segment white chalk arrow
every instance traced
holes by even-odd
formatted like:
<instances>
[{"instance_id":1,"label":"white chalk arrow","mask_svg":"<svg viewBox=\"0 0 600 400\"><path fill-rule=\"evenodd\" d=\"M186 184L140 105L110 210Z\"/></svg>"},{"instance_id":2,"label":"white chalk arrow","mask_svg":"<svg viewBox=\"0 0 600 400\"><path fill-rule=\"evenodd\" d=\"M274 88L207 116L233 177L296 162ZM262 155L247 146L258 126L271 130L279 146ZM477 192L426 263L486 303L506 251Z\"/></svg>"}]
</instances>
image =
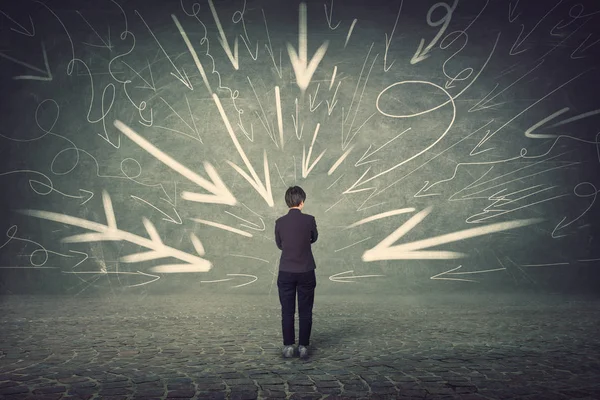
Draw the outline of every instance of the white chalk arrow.
<instances>
[{"instance_id":1,"label":"white chalk arrow","mask_svg":"<svg viewBox=\"0 0 600 400\"><path fill-rule=\"evenodd\" d=\"M417 50L409 62L413 65L422 61L429 57L429 53L444 34L445 31L450 23L454 11L458 3L458 0L454 0L452 7L443 2L439 2L431 6L427 14L427 19L428 25L434 27L442 24L442 25L437 34L427 46L423 48L425 40L421 39ZM442 7L446 9L446 13L443 18L435 22L431 21L432 14L438 7Z\"/></svg>"},{"instance_id":2,"label":"white chalk arrow","mask_svg":"<svg viewBox=\"0 0 600 400\"><path fill-rule=\"evenodd\" d=\"M274 207L274 200L273 200L269 168L266 150L263 153L264 167L264 176L265 182L263 183L258 176L255 170L234 133L233 129L217 94L213 93L212 97L218 109L229 135L248 170L250 174L246 173L242 168L230 161L226 160L231 167L233 168L260 194L270 207Z\"/></svg>"},{"instance_id":3,"label":"white chalk arrow","mask_svg":"<svg viewBox=\"0 0 600 400\"><path fill-rule=\"evenodd\" d=\"M185 85L188 89L193 90L193 86L186 73L183 69L181 71L177 68L172 60L155 35L141 15L136 9L135 12L139 17L147 28L150 33L163 53L171 64L173 68L176 72L171 72L171 75L177 79Z\"/></svg>"},{"instance_id":4,"label":"white chalk arrow","mask_svg":"<svg viewBox=\"0 0 600 400\"><path fill-rule=\"evenodd\" d=\"M299 7L299 49L298 54L292 45L288 43L287 46L288 53L294 70L297 84L300 89L304 92L308 87L315 71L326 52L328 47L328 41L324 42L315 53L310 62L308 61L307 50L307 16L306 3L302 2Z\"/></svg>"},{"instance_id":5,"label":"white chalk arrow","mask_svg":"<svg viewBox=\"0 0 600 400\"><path fill-rule=\"evenodd\" d=\"M491 224L475 228L471 228L426 239L411 242L399 245L394 245L395 242L415 227L431 212L432 208L430 207L418 213L411 218L373 248L368 250L363 253L362 260L366 262L382 260L421 259L454 259L466 257L466 254L456 252L439 250L424 250L438 245L455 242L474 237L481 236L503 231L517 228L541 222L543 219L525 219Z\"/></svg>"},{"instance_id":6,"label":"white chalk arrow","mask_svg":"<svg viewBox=\"0 0 600 400\"><path fill-rule=\"evenodd\" d=\"M137 144L160 161L184 177L188 179L209 192L211 194L203 194L191 192L182 192L182 198L189 201L233 205L237 203L235 198L228 189L213 166L209 162L204 162L204 167L212 181L206 180L157 148L122 122L117 119L114 123L115 127Z\"/></svg>"},{"instance_id":7,"label":"white chalk arrow","mask_svg":"<svg viewBox=\"0 0 600 400\"><path fill-rule=\"evenodd\" d=\"M254 275L246 274L227 274L227 276L233 276L250 277L254 279L250 281L245 283L234 286L231 287L235 288L245 286L253 283L257 281L258 277ZM235 279L233 278L225 278L223 279L214 280L208 281L201 281L201 283L216 283L229 281Z\"/></svg>"},{"instance_id":8,"label":"white chalk arrow","mask_svg":"<svg viewBox=\"0 0 600 400\"><path fill-rule=\"evenodd\" d=\"M124 287L134 287L146 285L154 282L160 279L160 276L146 273L139 271L134 272L118 271L62 271L62 273L67 274L75 274L77 275L82 274L105 275L113 274L122 275L137 275L150 277L154 279L143 282L138 284L128 285L124 285Z\"/></svg>"},{"instance_id":9,"label":"white chalk arrow","mask_svg":"<svg viewBox=\"0 0 600 400\"><path fill-rule=\"evenodd\" d=\"M222 26L212 0L208 0L210 8L219 32L220 37L219 41L225 52L230 61L235 69L235 70L239 70L238 44L238 39L236 36L234 43L234 48L233 53L230 47L226 37Z\"/></svg>"},{"instance_id":10,"label":"white chalk arrow","mask_svg":"<svg viewBox=\"0 0 600 400\"><path fill-rule=\"evenodd\" d=\"M378 277L382 277L385 275L364 275L360 276L352 275L340 276L342 275L349 274L353 274L354 270L350 270L348 271L347 271L335 274L329 277L329 280L334 282L349 283L355 283L357 282L353 279L363 278Z\"/></svg>"},{"instance_id":11,"label":"white chalk arrow","mask_svg":"<svg viewBox=\"0 0 600 400\"><path fill-rule=\"evenodd\" d=\"M403 134L410 130L412 128L407 128L407 129L388 141L376 149L374 151L370 152L372 145L371 143L368 148L360 159L355 163L355 167L357 167L365 164L374 162L379 160L375 160L365 161L364 160L370 157L379 151L393 141Z\"/></svg>"},{"instance_id":12,"label":"white chalk arrow","mask_svg":"<svg viewBox=\"0 0 600 400\"><path fill-rule=\"evenodd\" d=\"M14 76L13 79L18 80L31 80L48 81L52 81L53 77L48 63L47 54L43 42L41 43L45 67L45 70L26 63L22 61L16 59L5 54L0 52L0 57L4 58L17 64L21 65L45 75L46 76L28 75L24 75Z\"/></svg>"},{"instance_id":13,"label":"white chalk arrow","mask_svg":"<svg viewBox=\"0 0 600 400\"><path fill-rule=\"evenodd\" d=\"M443 272L430 277L431 280L445 280L454 281L475 282L479 282L479 281L471 279L457 278L453 278L447 276L449 275L462 275L479 274L483 273L501 271L506 270L506 268L500 268L485 270L476 271L456 272L452 272L462 268L462 264L457 267Z\"/></svg>"},{"instance_id":14,"label":"white chalk arrow","mask_svg":"<svg viewBox=\"0 0 600 400\"><path fill-rule=\"evenodd\" d=\"M306 153L306 149L303 145L302 168L302 178L306 178L308 175L320 160L323 156L325 154L326 150L325 150L315 159L313 163L309 166L314 144L316 140L320 126L320 123L317 124L314 135L310 146L308 152L308 156Z\"/></svg>"},{"instance_id":15,"label":"white chalk arrow","mask_svg":"<svg viewBox=\"0 0 600 400\"><path fill-rule=\"evenodd\" d=\"M172 217L165 212L160 209L149 202L139 197L132 195L131 194L131 198L142 202L150 206L160 213L165 216L162 219L162 220L176 224L180 225L182 224L182 220L175 207L172 207L176 217Z\"/></svg>"},{"instance_id":16,"label":"white chalk arrow","mask_svg":"<svg viewBox=\"0 0 600 400\"><path fill-rule=\"evenodd\" d=\"M30 15L29 18L31 26L31 30L26 29L25 27L12 18L6 13L0 10L0 14L4 15L4 16L17 25L22 29L18 30L14 28L11 28L11 30L20 34L32 37L35 35L35 27L32 19Z\"/></svg>"}]
</instances>

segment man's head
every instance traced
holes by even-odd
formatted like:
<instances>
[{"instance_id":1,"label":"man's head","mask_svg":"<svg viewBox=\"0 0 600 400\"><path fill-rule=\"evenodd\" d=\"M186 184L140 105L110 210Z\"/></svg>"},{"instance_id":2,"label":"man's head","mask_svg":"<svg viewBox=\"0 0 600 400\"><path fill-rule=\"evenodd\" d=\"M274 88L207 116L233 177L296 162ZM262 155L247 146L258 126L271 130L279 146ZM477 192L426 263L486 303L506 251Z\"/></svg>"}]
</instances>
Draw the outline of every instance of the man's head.
<instances>
[{"instance_id":1,"label":"man's head","mask_svg":"<svg viewBox=\"0 0 600 400\"><path fill-rule=\"evenodd\" d=\"M306 194L301 187L297 186L292 186L287 189L285 195L285 200L288 207L292 208L296 207L301 209L303 206L306 199Z\"/></svg>"}]
</instances>

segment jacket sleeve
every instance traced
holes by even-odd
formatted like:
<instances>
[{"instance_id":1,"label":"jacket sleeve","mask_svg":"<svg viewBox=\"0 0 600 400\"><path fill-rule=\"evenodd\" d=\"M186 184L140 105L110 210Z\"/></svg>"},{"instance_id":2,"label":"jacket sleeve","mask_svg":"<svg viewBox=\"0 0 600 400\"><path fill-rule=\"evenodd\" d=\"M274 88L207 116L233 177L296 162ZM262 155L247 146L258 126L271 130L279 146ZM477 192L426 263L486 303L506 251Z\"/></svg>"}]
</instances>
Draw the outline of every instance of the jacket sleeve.
<instances>
[{"instance_id":1,"label":"jacket sleeve","mask_svg":"<svg viewBox=\"0 0 600 400\"><path fill-rule=\"evenodd\" d=\"M313 243L317 241L318 237L318 232L317 227L316 220L313 216L312 220L311 233L311 243Z\"/></svg>"},{"instance_id":2,"label":"jacket sleeve","mask_svg":"<svg viewBox=\"0 0 600 400\"><path fill-rule=\"evenodd\" d=\"M281 250L282 250L282 246L281 239L277 222L275 224L275 240L277 247Z\"/></svg>"}]
</instances>

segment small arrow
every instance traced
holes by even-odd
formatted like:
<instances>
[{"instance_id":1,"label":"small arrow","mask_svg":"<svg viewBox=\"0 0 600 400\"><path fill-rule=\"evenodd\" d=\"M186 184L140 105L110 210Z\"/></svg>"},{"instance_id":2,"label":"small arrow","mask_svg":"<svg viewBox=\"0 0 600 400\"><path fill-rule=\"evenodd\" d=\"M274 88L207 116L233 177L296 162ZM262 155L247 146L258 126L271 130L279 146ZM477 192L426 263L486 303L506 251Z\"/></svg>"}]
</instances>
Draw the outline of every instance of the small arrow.
<instances>
[{"instance_id":1,"label":"small arrow","mask_svg":"<svg viewBox=\"0 0 600 400\"><path fill-rule=\"evenodd\" d=\"M509 2L508 9L509 13L508 15L508 19L510 23L514 22L521 14L520 12L515 16L514 17L514 13L519 3L519 0L516 0L514 7L512 3L513 2Z\"/></svg>"},{"instance_id":2,"label":"small arrow","mask_svg":"<svg viewBox=\"0 0 600 400\"><path fill-rule=\"evenodd\" d=\"M90 191L83 189L79 189L80 194L81 192L80 198L82 199L86 199L79 205L83 205L86 203L94 197L94 193L91 191Z\"/></svg>"},{"instance_id":3,"label":"small arrow","mask_svg":"<svg viewBox=\"0 0 600 400\"><path fill-rule=\"evenodd\" d=\"M480 282L476 280L457 278L443 277L441 276L452 275L459 275L476 274L506 270L506 268L499 268L487 270L478 271L458 272L452 272L462 268L462 264L457 267L452 269L435 275L429 278L432 280L448 280L453 281L476 282Z\"/></svg>"},{"instance_id":4,"label":"small arrow","mask_svg":"<svg viewBox=\"0 0 600 400\"><path fill-rule=\"evenodd\" d=\"M307 14L306 3L302 2L299 7L299 52L297 53L293 46L288 43L287 46L288 53L294 70L297 84L300 89L304 92L308 87L315 71L326 52L328 47L328 41L324 42L315 53L309 63L307 53Z\"/></svg>"},{"instance_id":5,"label":"small arrow","mask_svg":"<svg viewBox=\"0 0 600 400\"><path fill-rule=\"evenodd\" d=\"M428 24L431 26L436 26L443 22L442 26L439 30L437 34L427 46L423 50L425 40L421 39L420 43L417 50L410 60L410 64L413 65L426 59L429 57L429 53L443 35L445 31L450 23L452 15L459 1L455 0L451 7L447 4L443 2L439 2L435 4L428 10L427 17ZM446 13L442 19L434 23L431 22L431 17L433 13L438 7L442 7L446 8Z\"/></svg>"},{"instance_id":6,"label":"small arrow","mask_svg":"<svg viewBox=\"0 0 600 400\"><path fill-rule=\"evenodd\" d=\"M562 134L561 135L553 134L539 134L535 132L547 123L555 119L561 115L569 111L570 107L564 107L536 123L525 131L525 136L534 139L544 139L565 137L582 141L593 144L598 144L595 142L587 141L574 137ZM597 109L576 115L555 123L546 128L553 128L574 122L582 119L591 117L600 114L600 109Z\"/></svg>"},{"instance_id":7,"label":"small arrow","mask_svg":"<svg viewBox=\"0 0 600 400\"><path fill-rule=\"evenodd\" d=\"M101 275L116 274L133 275L137 275L146 276L154 278L154 279L138 284L130 285L126 285L123 287L134 287L146 285L154 282L161 278L159 276L146 273L139 271L134 272L114 271L108 271L103 270L99 271L62 271L62 273L67 274L96 274Z\"/></svg>"},{"instance_id":8,"label":"small arrow","mask_svg":"<svg viewBox=\"0 0 600 400\"><path fill-rule=\"evenodd\" d=\"M448 251L436 250L422 251L425 249L439 245L459 241L466 239L521 227L541 222L541 219L527 219L496 223L474 228L467 229L426 239L411 242L399 245L392 245L399 239L415 227L431 212L432 208L428 207L415 215L375 246L363 253L362 260L366 262L382 260L421 259L449 259L464 258L466 254Z\"/></svg>"},{"instance_id":9,"label":"small arrow","mask_svg":"<svg viewBox=\"0 0 600 400\"><path fill-rule=\"evenodd\" d=\"M258 277L254 275L246 274L227 274L227 276L235 276L252 277L253 279L254 280L239 285L233 286L231 287L235 288L245 286L253 283L257 281ZM233 278L225 278L223 279L214 280L208 281L201 281L201 283L215 283L229 281L235 279Z\"/></svg>"},{"instance_id":10,"label":"small arrow","mask_svg":"<svg viewBox=\"0 0 600 400\"><path fill-rule=\"evenodd\" d=\"M306 178L308 175L320 160L323 156L325 154L326 150L325 150L317 157L313 163L309 167L310 160L312 153L313 147L317 137L320 126L320 123L317 123L314 135L310 146L308 151L308 155L306 155L306 149L303 145L302 169L302 178Z\"/></svg>"},{"instance_id":11,"label":"small arrow","mask_svg":"<svg viewBox=\"0 0 600 400\"><path fill-rule=\"evenodd\" d=\"M537 65L517 79L509 85L502 90L490 97L488 97L492 95L499 85L498 84L482 99L476 104L467 111L474 112L493 107L503 103L496 103L489 105L492 101L513 86L526 77L543 64L545 60L543 58Z\"/></svg>"},{"instance_id":12,"label":"small arrow","mask_svg":"<svg viewBox=\"0 0 600 400\"><path fill-rule=\"evenodd\" d=\"M322 101L321 101L315 106L314 104L316 100L320 86L320 83L318 83L317 86L314 96L314 98L310 93L309 96L309 108L311 112L314 112L322 103Z\"/></svg>"},{"instance_id":13,"label":"small arrow","mask_svg":"<svg viewBox=\"0 0 600 400\"><path fill-rule=\"evenodd\" d=\"M556 5L545 14L534 26L526 35L522 37L523 33L525 29L525 25L521 23L521 31L518 36L516 40L513 44L509 52L510 55L513 56L519 54L528 50L529 49L523 49L519 51L515 50L520 46L521 46L547 16L562 3L562 0L559 0Z\"/></svg>"},{"instance_id":14,"label":"small arrow","mask_svg":"<svg viewBox=\"0 0 600 400\"><path fill-rule=\"evenodd\" d=\"M593 197L593 198L587 208L576 217L565 223L567 216L563 217L553 230L551 234L552 238L556 239L557 238L567 236L566 234L557 234L558 231L568 227L583 217L593 207L596 202L599 191L593 183L587 182L582 182L575 186L574 191L575 195L580 198L589 197ZM589 186L590 192L584 194L580 193L580 189L579 188L584 185Z\"/></svg>"},{"instance_id":15,"label":"small arrow","mask_svg":"<svg viewBox=\"0 0 600 400\"><path fill-rule=\"evenodd\" d=\"M0 10L0 14L2 14L5 16L14 23L19 26L22 30L18 30L14 28L11 28L12 31L31 37L35 36L35 29L31 16L29 16L29 18L31 26L31 31L27 29L12 18L6 13Z\"/></svg>"},{"instance_id":16,"label":"small arrow","mask_svg":"<svg viewBox=\"0 0 600 400\"><path fill-rule=\"evenodd\" d=\"M219 32L220 37L219 42L223 48L227 56L235 69L235 70L239 70L238 44L238 39L236 36L234 43L234 49L233 54L226 37L222 26L212 0L208 0L210 8Z\"/></svg>"},{"instance_id":17,"label":"small arrow","mask_svg":"<svg viewBox=\"0 0 600 400\"><path fill-rule=\"evenodd\" d=\"M176 209L173 206L173 210L176 216L175 219L157 207L145 200L133 195L130 196L134 199L138 200L150 206L165 216L167 218L161 218L165 221L173 223L180 225L182 224L182 220Z\"/></svg>"},{"instance_id":18,"label":"small arrow","mask_svg":"<svg viewBox=\"0 0 600 400\"><path fill-rule=\"evenodd\" d=\"M353 279L363 278L378 277L382 277L385 275L370 275L354 276L356 275L341 276L339 275L343 275L351 273L353 274L354 270L351 270L347 271L335 274L329 277L329 280L334 282L349 283L355 283L357 282Z\"/></svg>"},{"instance_id":19,"label":"small arrow","mask_svg":"<svg viewBox=\"0 0 600 400\"><path fill-rule=\"evenodd\" d=\"M585 55L577 56L574 54L578 52L583 53L600 42L600 39L598 39L584 47L583 47L591 36L593 34L589 34L584 40L571 54L570 58L573 59L578 59L586 57Z\"/></svg>"},{"instance_id":20,"label":"small arrow","mask_svg":"<svg viewBox=\"0 0 600 400\"><path fill-rule=\"evenodd\" d=\"M239 154L250 173L251 177L240 167L227 159L228 164L233 168L260 194L270 207L274 207L268 162L266 150L263 153L263 166L265 183L263 183L258 176L255 170L240 144L238 140L217 94L214 92L212 96L218 109L229 135L235 146Z\"/></svg>"},{"instance_id":21,"label":"small arrow","mask_svg":"<svg viewBox=\"0 0 600 400\"><path fill-rule=\"evenodd\" d=\"M374 152L369 153L370 148L371 150L372 145L370 144L368 148L360 159L355 163L355 167L356 167L369 163L374 162L379 160L374 160L363 162L364 160L379 151L393 141L403 134L412 129L410 128L407 129L388 141L378 148L373 151Z\"/></svg>"},{"instance_id":22,"label":"small arrow","mask_svg":"<svg viewBox=\"0 0 600 400\"><path fill-rule=\"evenodd\" d=\"M171 72L171 75L180 81L187 87L191 90L193 90L193 87L187 75L184 70L180 71L175 65L169 56L166 51L162 46L148 25L139 12L136 9L135 12L139 17L147 28L150 33L155 40L161 50L166 57L169 61L176 72L176 73Z\"/></svg>"},{"instance_id":23,"label":"small arrow","mask_svg":"<svg viewBox=\"0 0 600 400\"><path fill-rule=\"evenodd\" d=\"M435 184L436 183L430 184L430 181L425 181L423 187L413 196L416 198L422 197L435 196L440 195L440 193L430 193L426 194L423 192L426 192L432 188ZM440 182L435 182L438 183Z\"/></svg>"},{"instance_id":24,"label":"small arrow","mask_svg":"<svg viewBox=\"0 0 600 400\"><path fill-rule=\"evenodd\" d=\"M45 70L36 67L16 59L5 54L0 52L0 57L2 57L17 64L21 65L38 72L47 75L45 76L23 75L18 76L14 76L13 79L18 80L33 80L48 81L52 81L53 78L48 62L46 50L43 41L41 44L43 56L44 58Z\"/></svg>"}]
</instances>

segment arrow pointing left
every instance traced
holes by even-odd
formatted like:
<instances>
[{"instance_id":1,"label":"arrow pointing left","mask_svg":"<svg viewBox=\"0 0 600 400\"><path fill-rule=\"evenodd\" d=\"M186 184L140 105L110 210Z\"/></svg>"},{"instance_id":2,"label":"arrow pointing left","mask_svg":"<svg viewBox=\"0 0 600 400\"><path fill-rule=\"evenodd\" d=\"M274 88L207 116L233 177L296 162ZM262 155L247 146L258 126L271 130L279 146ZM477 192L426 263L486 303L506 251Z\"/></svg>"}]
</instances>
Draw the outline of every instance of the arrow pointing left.
<instances>
[{"instance_id":1,"label":"arrow pointing left","mask_svg":"<svg viewBox=\"0 0 600 400\"><path fill-rule=\"evenodd\" d=\"M368 250L363 253L362 260L366 262L382 260L421 259L454 259L466 257L466 254L456 252L439 250L424 250L438 245L455 242L470 238L513 229L541 222L543 220L538 218L518 220L496 223L474 228L467 229L426 239L420 240L398 245L393 245L395 242L415 227L430 213L432 208L430 207L418 213L411 218L373 248Z\"/></svg>"},{"instance_id":2,"label":"arrow pointing left","mask_svg":"<svg viewBox=\"0 0 600 400\"><path fill-rule=\"evenodd\" d=\"M357 276L353 275L354 270L350 270L348 271L347 271L335 274L329 277L329 280L334 282L351 283L356 283L356 281L352 279L362 278L377 277L381 277L385 275L367 275ZM347 274L353 274L351 275L345 275Z\"/></svg>"},{"instance_id":3,"label":"arrow pointing left","mask_svg":"<svg viewBox=\"0 0 600 400\"><path fill-rule=\"evenodd\" d=\"M44 59L45 70L36 67L19 60L0 52L0 57L4 58L17 64L21 65L45 75L46 76L28 75L24 75L14 76L13 79L18 80L33 80L48 81L52 81L53 78L48 62L46 50L43 41L41 45Z\"/></svg>"}]
</instances>

